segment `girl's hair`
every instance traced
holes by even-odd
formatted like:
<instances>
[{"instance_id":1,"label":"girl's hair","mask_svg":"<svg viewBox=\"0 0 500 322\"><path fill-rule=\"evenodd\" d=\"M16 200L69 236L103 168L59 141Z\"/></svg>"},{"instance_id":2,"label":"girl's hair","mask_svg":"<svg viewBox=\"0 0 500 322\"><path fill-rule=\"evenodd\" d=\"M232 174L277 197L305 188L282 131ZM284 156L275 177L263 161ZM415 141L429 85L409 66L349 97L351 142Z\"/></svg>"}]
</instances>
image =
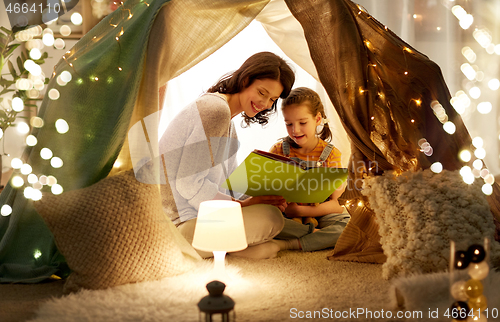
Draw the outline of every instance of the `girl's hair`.
<instances>
[{"instance_id":1,"label":"girl's hair","mask_svg":"<svg viewBox=\"0 0 500 322\"><path fill-rule=\"evenodd\" d=\"M225 94L235 94L250 86L256 79L270 79L279 81L284 88L279 98L286 98L289 94L295 80L295 73L285 60L271 52L261 52L251 56L243 63L239 69L222 77L218 82L206 91L212 93L217 92ZM263 125L268 123L269 114L276 111L277 102L274 102L270 108L259 112L253 118L249 117L243 113L244 118L243 122L248 126L252 123L257 123Z\"/></svg>"},{"instance_id":2,"label":"girl's hair","mask_svg":"<svg viewBox=\"0 0 500 322\"><path fill-rule=\"evenodd\" d=\"M310 113L315 118L318 112L319 112L324 120L326 116L322 102L318 94L313 90L309 88L305 87L299 87L292 90L286 99L283 100L281 108L283 112L288 106L293 105L298 105L303 104L307 106ZM332 134L330 129L328 123L325 123L320 133L318 134L321 139L325 141L330 141L332 138ZM292 147L296 148L300 148L300 146L288 136L284 140L289 143Z\"/></svg>"}]
</instances>

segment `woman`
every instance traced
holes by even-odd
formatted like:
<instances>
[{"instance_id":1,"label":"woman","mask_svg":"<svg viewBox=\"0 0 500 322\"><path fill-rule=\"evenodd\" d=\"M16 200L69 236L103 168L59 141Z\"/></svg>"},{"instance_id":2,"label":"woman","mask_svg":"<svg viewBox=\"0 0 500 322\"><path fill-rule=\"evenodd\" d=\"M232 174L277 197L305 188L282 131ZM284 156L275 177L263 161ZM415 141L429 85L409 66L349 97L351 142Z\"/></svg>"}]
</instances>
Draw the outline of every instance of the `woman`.
<instances>
[{"instance_id":1,"label":"woman","mask_svg":"<svg viewBox=\"0 0 500 322\"><path fill-rule=\"evenodd\" d=\"M162 185L162 193L164 209L189 243L192 242L199 204L203 201L214 199L232 199L241 203L246 235L249 247L243 251L230 253L231 255L254 258L271 258L276 256L280 247L271 241L283 228L284 222L281 212L285 210L286 202L281 196L267 196L251 197L241 201L224 193L220 186L236 166L237 137L232 118L239 114L243 114L246 125L257 123L263 125L267 124L269 114L275 112L278 98L286 98L295 80L294 73L289 65L280 57L270 52L260 52L248 58L239 69L223 77L203 95L183 109L167 128L160 141L160 151L167 151L164 156L168 179L168 185ZM211 253L198 251L202 257L211 257Z\"/></svg>"}]
</instances>

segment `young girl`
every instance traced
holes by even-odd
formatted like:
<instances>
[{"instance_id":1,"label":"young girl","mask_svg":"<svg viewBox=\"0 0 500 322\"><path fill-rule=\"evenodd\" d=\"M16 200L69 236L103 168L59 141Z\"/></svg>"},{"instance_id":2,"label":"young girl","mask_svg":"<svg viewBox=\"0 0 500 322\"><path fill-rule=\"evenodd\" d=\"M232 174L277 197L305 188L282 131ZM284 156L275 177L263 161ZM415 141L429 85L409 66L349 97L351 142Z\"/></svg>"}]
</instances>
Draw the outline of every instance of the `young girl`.
<instances>
[{"instance_id":1,"label":"young girl","mask_svg":"<svg viewBox=\"0 0 500 322\"><path fill-rule=\"evenodd\" d=\"M323 105L319 96L316 92L308 88L302 87L292 90L289 96L282 102L282 109L288 134L286 138L276 144L271 148L270 152L312 163L316 165L319 161L325 167L340 167L341 153L330 142L332 135L327 122ZM285 226L281 233L276 236L275 242L279 245L281 250L288 249L301 249L305 251L311 251L334 247L340 235L350 218L344 207L339 204L337 199L344 190L344 185L338 189L325 201L319 204L305 204L289 203L285 210ZM315 224L304 225L300 220L296 221L289 218L296 218L300 219L314 217L317 221L318 229L314 229Z\"/></svg>"}]
</instances>

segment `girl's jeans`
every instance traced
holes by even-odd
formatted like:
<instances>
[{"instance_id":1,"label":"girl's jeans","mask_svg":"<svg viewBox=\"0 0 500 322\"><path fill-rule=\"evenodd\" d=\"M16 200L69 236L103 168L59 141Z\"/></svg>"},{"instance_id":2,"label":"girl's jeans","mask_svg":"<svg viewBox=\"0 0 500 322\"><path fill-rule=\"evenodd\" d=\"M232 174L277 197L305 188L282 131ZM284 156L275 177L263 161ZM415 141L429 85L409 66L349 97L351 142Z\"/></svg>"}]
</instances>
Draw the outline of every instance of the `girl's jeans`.
<instances>
[{"instance_id":1,"label":"girl's jeans","mask_svg":"<svg viewBox=\"0 0 500 322\"><path fill-rule=\"evenodd\" d=\"M346 212L339 214L330 214L320 217L314 217L317 218L319 231L313 232L314 227L311 225L306 225L287 218L285 218L285 224L283 230L274 238L279 239L291 239L298 238L302 247L302 251L314 251L334 247L341 234L350 218L350 215Z\"/></svg>"}]
</instances>

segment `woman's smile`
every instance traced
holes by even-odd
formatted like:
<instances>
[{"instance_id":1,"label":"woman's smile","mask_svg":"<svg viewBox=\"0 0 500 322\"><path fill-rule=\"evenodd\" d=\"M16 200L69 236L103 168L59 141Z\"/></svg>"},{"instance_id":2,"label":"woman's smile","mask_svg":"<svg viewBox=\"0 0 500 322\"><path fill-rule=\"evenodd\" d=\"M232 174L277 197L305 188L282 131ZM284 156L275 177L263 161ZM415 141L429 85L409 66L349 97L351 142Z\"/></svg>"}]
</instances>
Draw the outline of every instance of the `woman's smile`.
<instances>
[{"instance_id":1,"label":"woman's smile","mask_svg":"<svg viewBox=\"0 0 500 322\"><path fill-rule=\"evenodd\" d=\"M259 108L255 103L251 102L251 106L254 113L256 114L263 110L263 108Z\"/></svg>"}]
</instances>

